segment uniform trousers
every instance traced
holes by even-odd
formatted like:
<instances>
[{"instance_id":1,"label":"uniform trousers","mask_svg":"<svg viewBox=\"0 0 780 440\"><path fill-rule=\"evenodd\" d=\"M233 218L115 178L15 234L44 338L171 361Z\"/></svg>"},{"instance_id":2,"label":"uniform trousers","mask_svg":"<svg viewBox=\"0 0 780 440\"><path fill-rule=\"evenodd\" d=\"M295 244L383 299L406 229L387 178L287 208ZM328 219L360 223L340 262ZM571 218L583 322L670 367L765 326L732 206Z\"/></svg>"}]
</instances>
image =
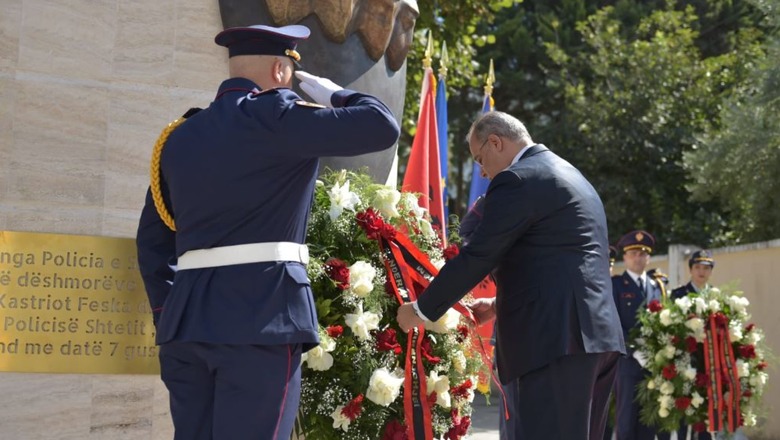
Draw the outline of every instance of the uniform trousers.
<instances>
[{"instance_id":1,"label":"uniform trousers","mask_svg":"<svg viewBox=\"0 0 780 440\"><path fill-rule=\"evenodd\" d=\"M299 405L301 385L301 345L231 345L190 342L171 342L160 345L161 377L169 391L171 413L175 431L174 440L273 440L290 438Z\"/></svg>"},{"instance_id":2,"label":"uniform trousers","mask_svg":"<svg viewBox=\"0 0 780 440\"><path fill-rule=\"evenodd\" d=\"M515 432L507 432L506 440L602 440L605 428L608 406L608 399L614 382L619 354L613 352L566 355L556 359L546 366L530 372L511 382L517 388L507 395L510 418L517 417L512 424Z\"/></svg>"},{"instance_id":3,"label":"uniform trousers","mask_svg":"<svg viewBox=\"0 0 780 440\"><path fill-rule=\"evenodd\" d=\"M640 422L640 407L636 400L636 387L648 372L641 367L637 360L631 356L619 358L615 392L616 390L616 440L655 440L656 429Z\"/></svg>"}]
</instances>

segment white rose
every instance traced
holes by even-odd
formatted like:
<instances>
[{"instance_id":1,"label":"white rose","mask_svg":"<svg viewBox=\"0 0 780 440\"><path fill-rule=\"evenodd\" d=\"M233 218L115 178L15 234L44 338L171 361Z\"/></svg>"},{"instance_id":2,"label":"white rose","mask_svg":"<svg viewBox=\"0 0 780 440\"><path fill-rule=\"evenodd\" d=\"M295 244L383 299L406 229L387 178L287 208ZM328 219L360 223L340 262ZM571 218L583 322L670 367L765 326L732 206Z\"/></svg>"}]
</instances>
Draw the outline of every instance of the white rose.
<instances>
[{"instance_id":1,"label":"white rose","mask_svg":"<svg viewBox=\"0 0 780 440\"><path fill-rule=\"evenodd\" d=\"M401 387L404 381L403 375L399 375L389 372L385 366L374 371L370 379L369 386L366 393L367 398L378 405L386 407L390 405L399 395Z\"/></svg>"},{"instance_id":2,"label":"white rose","mask_svg":"<svg viewBox=\"0 0 780 440\"><path fill-rule=\"evenodd\" d=\"M690 381L694 381L696 377L697 371L695 368L689 367L683 370L682 376L686 379Z\"/></svg>"},{"instance_id":3,"label":"white rose","mask_svg":"<svg viewBox=\"0 0 780 440\"><path fill-rule=\"evenodd\" d=\"M741 324L737 320L730 322L729 329L729 335L731 339L731 342L736 342L740 341L743 337L743 333Z\"/></svg>"},{"instance_id":4,"label":"white rose","mask_svg":"<svg viewBox=\"0 0 780 440\"><path fill-rule=\"evenodd\" d=\"M709 301L708 305L708 309L713 312L717 312L721 310L720 304L717 300L713 299Z\"/></svg>"},{"instance_id":5,"label":"white rose","mask_svg":"<svg viewBox=\"0 0 780 440\"><path fill-rule=\"evenodd\" d=\"M735 295L730 295L726 300L731 309L738 313L742 314L746 312L746 308L750 303L748 299L744 297Z\"/></svg>"},{"instance_id":6,"label":"white rose","mask_svg":"<svg viewBox=\"0 0 780 440\"><path fill-rule=\"evenodd\" d=\"M653 379L649 379L647 383L647 388L653 390L651 389L655 389L655 381Z\"/></svg>"},{"instance_id":7,"label":"white rose","mask_svg":"<svg viewBox=\"0 0 780 440\"><path fill-rule=\"evenodd\" d=\"M668 359L673 359L676 351L675 347L671 345L666 345L663 350L664 356Z\"/></svg>"},{"instance_id":8,"label":"white rose","mask_svg":"<svg viewBox=\"0 0 780 440\"><path fill-rule=\"evenodd\" d=\"M698 408L704 401L705 400L701 395L694 391L692 395L692 397L691 404L693 408Z\"/></svg>"},{"instance_id":9,"label":"white rose","mask_svg":"<svg viewBox=\"0 0 780 440\"><path fill-rule=\"evenodd\" d=\"M344 209L354 211L354 208L360 201L359 197L353 192L349 190L350 183L348 179L343 185L335 184L328 192L331 204L329 214L331 221L333 221L340 216Z\"/></svg>"},{"instance_id":10,"label":"white rose","mask_svg":"<svg viewBox=\"0 0 780 440\"><path fill-rule=\"evenodd\" d=\"M419 223L421 232L422 232L423 236L430 238L435 237L435 232L432 227L431 223L424 219L420 219Z\"/></svg>"},{"instance_id":11,"label":"white rose","mask_svg":"<svg viewBox=\"0 0 780 440\"><path fill-rule=\"evenodd\" d=\"M427 210L424 208L419 206L419 198L412 193L404 192L401 196L401 202L404 207L410 211L410 214L418 219L423 219Z\"/></svg>"},{"instance_id":12,"label":"white rose","mask_svg":"<svg viewBox=\"0 0 780 440\"><path fill-rule=\"evenodd\" d=\"M762 335L758 330L754 329L748 334L748 339L752 345L756 345L758 343L762 340Z\"/></svg>"},{"instance_id":13,"label":"white rose","mask_svg":"<svg viewBox=\"0 0 780 440\"><path fill-rule=\"evenodd\" d=\"M460 321L460 313L451 308L444 314L444 315L435 322L429 321L424 321L425 329L434 332L443 334L448 333L452 330L456 329Z\"/></svg>"},{"instance_id":14,"label":"white rose","mask_svg":"<svg viewBox=\"0 0 780 440\"><path fill-rule=\"evenodd\" d=\"M685 322L685 326L695 332L701 330L703 330L704 326L704 322L701 318L695 317L689 319Z\"/></svg>"},{"instance_id":15,"label":"white rose","mask_svg":"<svg viewBox=\"0 0 780 440\"><path fill-rule=\"evenodd\" d=\"M660 408L670 408L674 405L674 400L672 396L668 395L662 395L657 398L657 400Z\"/></svg>"},{"instance_id":16,"label":"white rose","mask_svg":"<svg viewBox=\"0 0 780 440\"><path fill-rule=\"evenodd\" d=\"M673 321L671 316L671 312L669 309L665 309L660 312L659 317L661 324L665 326L669 326L673 324Z\"/></svg>"},{"instance_id":17,"label":"white rose","mask_svg":"<svg viewBox=\"0 0 780 440\"><path fill-rule=\"evenodd\" d=\"M670 415L670 411L666 408L659 408L658 413L661 418L665 418L669 416Z\"/></svg>"},{"instance_id":18,"label":"white rose","mask_svg":"<svg viewBox=\"0 0 780 440\"><path fill-rule=\"evenodd\" d=\"M736 368L738 373L738 377L740 378L744 377L748 377L750 374L749 364L748 363L741 360L737 360L736 363Z\"/></svg>"},{"instance_id":19,"label":"white rose","mask_svg":"<svg viewBox=\"0 0 780 440\"><path fill-rule=\"evenodd\" d=\"M334 361L332 355L324 349L321 342L319 346L315 347L304 354L306 363L310 369L317 371L328 371L332 366Z\"/></svg>"},{"instance_id":20,"label":"white rose","mask_svg":"<svg viewBox=\"0 0 780 440\"><path fill-rule=\"evenodd\" d=\"M349 267L349 282L350 286L349 291L360 297L364 297L370 293L374 288L373 281L377 273L376 269L369 263L364 261L357 261Z\"/></svg>"},{"instance_id":21,"label":"white rose","mask_svg":"<svg viewBox=\"0 0 780 440\"><path fill-rule=\"evenodd\" d=\"M697 297L692 300L695 310L697 314L702 315L707 309L707 305L703 298L699 297Z\"/></svg>"},{"instance_id":22,"label":"white rose","mask_svg":"<svg viewBox=\"0 0 780 440\"><path fill-rule=\"evenodd\" d=\"M375 195L372 201L371 205L378 210L385 219L390 219L399 216L400 214L397 209L397 205L401 198L401 193L395 189L389 188L384 188L376 191Z\"/></svg>"},{"instance_id":23,"label":"white rose","mask_svg":"<svg viewBox=\"0 0 780 440\"><path fill-rule=\"evenodd\" d=\"M342 413L344 406L338 406L334 412L330 415L333 419L333 429L341 429L345 432L347 432L350 423L350 419Z\"/></svg>"},{"instance_id":24,"label":"white rose","mask_svg":"<svg viewBox=\"0 0 780 440\"><path fill-rule=\"evenodd\" d=\"M686 296L675 300L675 303L680 309L683 314L687 314L693 304L691 300L688 296Z\"/></svg>"},{"instance_id":25,"label":"white rose","mask_svg":"<svg viewBox=\"0 0 780 440\"><path fill-rule=\"evenodd\" d=\"M664 381L661 385L660 390L661 394L666 395L671 395L674 391L674 385L669 381Z\"/></svg>"},{"instance_id":26,"label":"white rose","mask_svg":"<svg viewBox=\"0 0 780 440\"><path fill-rule=\"evenodd\" d=\"M441 376L440 377L436 371L430 371L428 378L426 380L426 392L429 394L435 391L436 395L436 403L443 408L451 408L451 397L449 393L449 378L445 375Z\"/></svg>"},{"instance_id":27,"label":"white rose","mask_svg":"<svg viewBox=\"0 0 780 440\"><path fill-rule=\"evenodd\" d=\"M381 316L378 314L371 312L363 312L363 305L361 301L357 306L354 314L346 314L345 321L352 331L360 340L365 341L370 338L370 331L377 329Z\"/></svg>"}]
</instances>

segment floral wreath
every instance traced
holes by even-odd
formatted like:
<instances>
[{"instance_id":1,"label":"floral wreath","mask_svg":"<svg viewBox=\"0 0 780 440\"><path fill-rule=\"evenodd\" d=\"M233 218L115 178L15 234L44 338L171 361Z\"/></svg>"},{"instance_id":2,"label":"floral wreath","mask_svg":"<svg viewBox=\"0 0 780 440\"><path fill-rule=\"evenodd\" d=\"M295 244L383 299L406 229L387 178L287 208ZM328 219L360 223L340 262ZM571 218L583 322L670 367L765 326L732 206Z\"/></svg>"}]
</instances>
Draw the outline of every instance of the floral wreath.
<instances>
[{"instance_id":1,"label":"floral wreath","mask_svg":"<svg viewBox=\"0 0 780 440\"><path fill-rule=\"evenodd\" d=\"M387 186L374 184L366 174L342 171L325 175L317 182L307 236L310 253L308 272L314 294L320 326L320 345L304 354L300 412L295 433L314 439L381 439L386 440L421 439L409 425L409 410L404 394L410 383L405 362L409 354L409 336L400 330L395 319L399 301L394 292L399 290L387 276L387 262L378 242L402 236L437 267L442 267L445 258L457 255L458 248L455 244L443 250L427 211L418 205L418 195L400 192ZM452 309L437 321L426 323L417 346L420 367L418 379L425 391L423 405L429 410L425 421L432 436L449 440L462 439L469 430L475 389L487 392L487 373L482 356L473 341L476 332L458 312Z\"/></svg>"},{"instance_id":2,"label":"floral wreath","mask_svg":"<svg viewBox=\"0 0 780 440\"><path fill-rule=\"evenodd\" d=\"M695 432L733 432L741 426L755 426L760 402L768 379L766 358L770 355L764 343L764 333L751 322L747 308L749 301L738 291L708 287L700 292L677 299L653 300L637 314L641 325L632 331L636 351L635 356L650 373L639 386L638 397L642 408L641 417L644 423L668 432L676 431L682 422L692 426Z\"/></svg>"}]
</instances>

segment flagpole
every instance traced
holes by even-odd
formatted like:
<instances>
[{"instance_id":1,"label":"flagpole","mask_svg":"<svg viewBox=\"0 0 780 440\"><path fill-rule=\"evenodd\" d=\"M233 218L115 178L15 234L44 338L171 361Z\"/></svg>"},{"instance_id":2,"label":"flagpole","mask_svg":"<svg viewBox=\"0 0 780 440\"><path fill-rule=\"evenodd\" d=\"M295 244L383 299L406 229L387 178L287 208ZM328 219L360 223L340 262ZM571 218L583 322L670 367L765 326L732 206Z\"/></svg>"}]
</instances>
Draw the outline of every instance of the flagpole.
<instances>
[{"instance_id":1,"label":"flagpole","mask_svg":"<svg viewBox=\"0 0 780 440\"><path fill-rule=\"evenodd\" d=\"M492 58L490 59L489 70L485 81L484 92L485 94L492 97L493 85L495 82L495 78L494 63Z\"/></svg>"},{"instance_id":2,"label":"flagpole","mask_svg":"<svg viewBox=\"0 0 780 440\"><path fill-rule=\"evenodd\" d=\"M442 43L440 63L440 67L438 72L439 78L443 80L447 77L449 61L449 58L447 50L446 41L443 41Z\"/></svg>"}]
</instances>

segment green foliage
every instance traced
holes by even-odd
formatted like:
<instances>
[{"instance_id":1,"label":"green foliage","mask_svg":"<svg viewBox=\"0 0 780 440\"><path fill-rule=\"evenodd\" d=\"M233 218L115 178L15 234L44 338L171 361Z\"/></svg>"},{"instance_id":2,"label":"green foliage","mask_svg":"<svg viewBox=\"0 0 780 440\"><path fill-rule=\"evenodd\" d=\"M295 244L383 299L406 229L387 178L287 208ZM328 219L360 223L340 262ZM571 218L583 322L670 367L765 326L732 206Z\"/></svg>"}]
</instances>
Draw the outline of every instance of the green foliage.
<instances>
[{"instance_id":1,"label":"green foliage","mask_svg":"<svg viewBox=\"0 0 780 440\"><path fill-rule=\"evenodd\" d=\"M721 113L722 128L713 128L705 132L691 150L684 155L685 166L692 176L692 181L688 186L695 199L702 201L718 200L731 214L731 232L721 240L730 243L748 242L773 239L780 236L780 117L780 65L776 64L780 53L780 39L776 35L769 41L766 54L756 53L748 80L739 86L723 106ZM774 0L761 4L770 12L775 11L771 18L774 28L780 27L780 17L777 12L780 2Z\"/></svg>"},{"instance_id":2,"label":"green foliage","mask_svg":"<svg viewBox=\"0 0 780 440\"><path fill-rule=\"evenodd\" d=\"M725 224L717 205L689 202L689 195L683 184L687 179L682 165L682 152L691 150L697 133L719 125L718 112L722 101L747 75L752 68L752 60L760 50L756 40L760 34L751 28L742 30L734 35L743 49L704 59L696 43L698 34L693 25L698 19L691 6L680 11L671 6L666 9L655 11L640 20L636 28L629 33L617 18L613 7L602 9L577 26L584 44L583 49L571 54L555 43L547 43L548 54L560 67L560 77L570 124L576 123L576 143L563 146L563 154L586 174L602 196L607 212L610 229L616 237L629 230L641 227L654 233L663 246L670 241L708 244L711 238L723 233Z\"/></svg>"}]
</instances>

